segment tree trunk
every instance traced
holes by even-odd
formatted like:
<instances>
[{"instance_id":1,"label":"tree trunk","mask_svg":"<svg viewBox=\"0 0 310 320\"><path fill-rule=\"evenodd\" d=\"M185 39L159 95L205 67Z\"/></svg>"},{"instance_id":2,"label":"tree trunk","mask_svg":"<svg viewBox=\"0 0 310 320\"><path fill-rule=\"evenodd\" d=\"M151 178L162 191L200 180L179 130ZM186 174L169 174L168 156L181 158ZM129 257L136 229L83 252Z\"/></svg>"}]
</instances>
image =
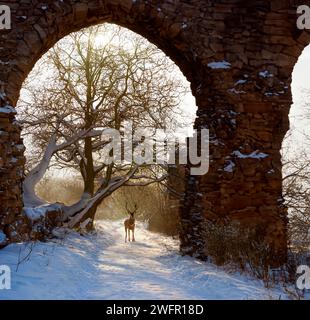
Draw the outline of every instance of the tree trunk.
<instances>
[{"instance_id":1,"label":"tree trunk","mask_svg":"<svg viewBox=\"0 0 310 320\"><path fill-rule=\"evenodd\" d=\"M44 176L49 166L51 159L54 155L56 143L56 138L54 134L50 140L48 146L47 146L42 159L39 164L34 167L29 173L26 177L23 183L23 199L25 207L37 207L46 203L36 195L35 188L36 186Z\"/></svg>"},{"instance_id":2,"label":"tree trunk","mask_svg":"<svg viewBox=\"0 0 310 320\"><path fill-rule=\"evenodd\" d=\"M92 197L94 196L95 190L95 176L96 176L94 168L93 155L93 151L92 138L90 137L86 137L84 141L85 145L85 151L84 155L86 160L85 168L84 187L84 194L88 194ZM94 220L98 205L100 205L99 204L89 209L91 210L81 219L80 224L81 226L86 221L87 221L85 226L83 227L88 231L90 231L94 229Z\"/></svg>"}]
</instances>

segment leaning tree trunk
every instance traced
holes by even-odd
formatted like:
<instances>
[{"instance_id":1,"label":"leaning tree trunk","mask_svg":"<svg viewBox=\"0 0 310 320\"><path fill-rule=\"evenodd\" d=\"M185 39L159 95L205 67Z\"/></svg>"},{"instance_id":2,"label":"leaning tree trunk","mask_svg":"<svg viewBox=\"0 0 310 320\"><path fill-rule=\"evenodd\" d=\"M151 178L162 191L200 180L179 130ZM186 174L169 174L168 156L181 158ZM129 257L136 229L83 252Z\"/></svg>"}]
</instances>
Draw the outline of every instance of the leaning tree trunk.
<instances>
[{"instance_id":1,"label":"leaning tree trunk","mask_svg":"<svg viewBox=\"0 0 310 320\"><path fill-rule=\"evenodd\" d=\"M136 166L125 176L113 178L108 185L101 186L94 196L90 200L86 201L84 206L85 207L81 206L81 210L76 210L76 213L67 214L68 223L68 227L73 228L81 226L85 228L92 218L92 223L94 218L96 210L103 200L128 182L138 169L138 166ZM70 207L68 207L69 213L70 211Z\"/></svg>"},{"instance_id":2,"label":"leaning tree trunk","mask_svg":"<svg viewBox=\"0 0 310 320\"><path fill-rule=\"evenodd\" d=\"M34 167L29 173L26 177L23 184L23 199L25 207L37 207L46 203L36 195L35 188L36 186L44 176L49 166L51 160L55 152L56 146L56 138L54 134L50 140L48 145L45 151L42 159L39 164Z\"/></svg>"},{"instance_id":3,"label":"leaning tree trunk","mask_svg":"<svg viewBox=\"0 0 310 320\"><path fill-rule=\"evenodd\" d=\"M52 135L42 157L41 161L29 172L25 179L23 183L23 199L25 207L37 207L46 204L43 200L38 197L35 191L36 186L44 176L50 165L51 160L54 155L58 152L78 141L85 138L89 133L90 135L90 130L86 130L80 132L66 141L58 145L57 146L56 139L57 141L56 133ZM91 194L93 193L93 190L90 190ZM94 133L95 135L99 133Z\"/></svg>"},{"instance_id":4,"label":"leaning tree trunk","mask_svg":"<svg viewBox=\"0 0 310 320\"><path fill-rule=\"evenodd\" d=\"M76 203L70 206L67 206L63 204L57 204L57 211L61 212L60 216L55 220L50 219L49 213L55 213L55 204L47 204L37 197L35 190L35 186L43 177L49 166L52 156L64 146L70 144L67 142L58 146L52 138L46 150L43 158L39 164L31 171L25 181L25 185L24 186L26 203L31 214L35 217L37 209L37 215L45 229L47 225L49 230L53 230L53 223L56 222L54 227L59 226L59 221L64 226L71 228L84 229L82 230L88 231L92 230L94 226L93 224L96 212L98 207L107 196L128 182L138 169L138 166L133 167L128 173L127 175L112 178L109 175L108 183L103 184L94 194L94 184L95 171L93 166L92 155L84 167L85 171L83 177L85 185L84 188L84 192L80 200ZM38 222L35 218L33 222L34 227ZM91 145L91 139L87 142ZM41 212L45 210L45 215Z\"/></svg>"}]
</instances>

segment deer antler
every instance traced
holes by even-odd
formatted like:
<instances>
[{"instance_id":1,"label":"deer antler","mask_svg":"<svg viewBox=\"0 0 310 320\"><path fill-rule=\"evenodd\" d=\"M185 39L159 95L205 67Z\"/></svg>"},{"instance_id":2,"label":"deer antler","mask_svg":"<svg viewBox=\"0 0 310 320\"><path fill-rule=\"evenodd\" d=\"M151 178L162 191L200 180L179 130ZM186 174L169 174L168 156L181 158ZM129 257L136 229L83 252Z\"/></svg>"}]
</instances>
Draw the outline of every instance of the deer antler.
<instances>
[{"instance_id":1,"label":"deer antler","mask_svg":"<svg viewBox=\"0 0 310 320\"><path fill-rule=\"evenodd\" d=\"M133 211L128 208L128 204L127 201L125 205L127 213L131 214L131 215L136 213L136 212L138 208L137 204L135 202L134 209Z\"/></svg>"},{"instance_id":2,"label":"deer antler","mask_svg":"<svg viewBox=\"0 0 310 320\"><path fill-rule=\"evenodd\" d=\"M127 213L130 213L130 211L128 207L128 203L126 201L126 205L125 205Z\"/></svg>"}]
</instances>

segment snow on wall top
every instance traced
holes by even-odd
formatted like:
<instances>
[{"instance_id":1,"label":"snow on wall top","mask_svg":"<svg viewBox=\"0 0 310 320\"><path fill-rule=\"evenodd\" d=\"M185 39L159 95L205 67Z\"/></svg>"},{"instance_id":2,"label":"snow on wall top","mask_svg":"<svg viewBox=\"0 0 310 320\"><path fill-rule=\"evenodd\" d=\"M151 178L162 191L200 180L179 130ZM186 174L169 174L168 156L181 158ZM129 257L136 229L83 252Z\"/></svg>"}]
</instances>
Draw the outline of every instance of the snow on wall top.
<instances>
[{"instance_id":1,"label":"snow on wall top","mask_svg":"<svg viewBox=\"0 0 310 320\"><path fill-rule=\"evenodd\" d=\"M229 163L226 167L225 165L224 171L231 173L234 171L235 165L232 161L229 161Z\"/></svg>"},{"instance_id":2,"label":"snow on wall top","mask_svg":"<svg viewBox=\"0 0 310 320\"><path fill-rule=\"evenodd\" d=\"M212 62L208 64L208 68L209 67L213 69L228 69L232 66L231 65L229 62L225 61L219 61L217 62Z\"/></svg>"},{"instance_id":3,"label":"snow on wall top","mask_svg":"<svg viewBox=\"0 0 310 320\"><path fill-rule=\"evenodd\" d=\"M41 206L30 208L32 207L25 207L24 210L25 215L30 219L30 220L35 221L39 220L41 217L45 217L50 211L57 210L61 207L61 205L56 203L57 204L46 204Z\"/></svg>"},{"instance_id":4,"label":"snow on wall top","mask_svg":"<svg viewBox=\"0 0 310 320\"><path fill-rule=\"evenodd\" d=\"M259 71L259 76L264 78L268 78L273 77L273 74L268 71L269 70L265 70L260 72Z\"/></svg>"},{"instance_id":5,"label":"snow on wall top","mask_svg":"<svg viewBox=\"0 0 310 320\"><path fill-rule=\"evenodd\" d=\"M239 158L245 159L246 158L250 158L259 159L268 157L268 154L261 152L260 152L257 150L255 151L250 154L243 154L239 151L233 151L235 152L231 153Z\"/></svg>"}]
</instances>

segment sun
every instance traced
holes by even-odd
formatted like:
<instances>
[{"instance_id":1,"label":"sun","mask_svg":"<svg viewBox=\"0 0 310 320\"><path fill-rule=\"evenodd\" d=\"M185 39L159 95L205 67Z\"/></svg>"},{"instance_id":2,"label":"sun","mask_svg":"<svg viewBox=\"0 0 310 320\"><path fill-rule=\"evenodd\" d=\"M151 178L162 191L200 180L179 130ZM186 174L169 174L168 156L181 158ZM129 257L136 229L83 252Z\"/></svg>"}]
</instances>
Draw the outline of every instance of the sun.
<instances>
[{"instance_id":1,"label":"sun","mask_svg":"<svg viewBox=\"0 0 310 320\"><path fill-rule=\"evenodd\" d=\"M104 45L107 41L107 37L103 34L101 33L99 33L95 36L94 41L94 45L97 47L103 47Z\"/></svg>"}]
</instances>

